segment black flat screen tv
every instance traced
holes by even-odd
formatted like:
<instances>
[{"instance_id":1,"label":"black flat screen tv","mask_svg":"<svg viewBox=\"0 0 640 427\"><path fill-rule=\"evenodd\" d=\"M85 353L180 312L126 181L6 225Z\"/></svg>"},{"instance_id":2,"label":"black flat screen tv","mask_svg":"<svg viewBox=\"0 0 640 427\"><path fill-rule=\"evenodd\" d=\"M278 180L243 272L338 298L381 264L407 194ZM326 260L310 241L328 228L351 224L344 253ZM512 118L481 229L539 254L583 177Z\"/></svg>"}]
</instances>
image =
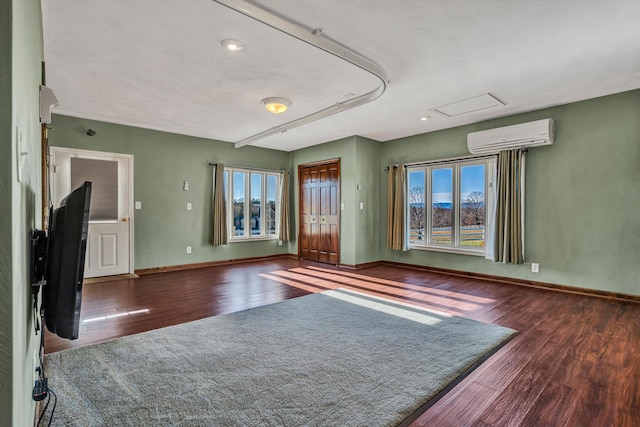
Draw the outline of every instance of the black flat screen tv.
<instances>
[{"instance_id":1,"label":"black flat screen tv","mask_svg":"<svg viewBox=\"0 0 640 427\"><path fill-rule=\"evenodd\" d=\"M70 339L77 339L79 333L80 315L85 262L92 183L87 181L77 188L61 201L60 206L50 211L46 274L46 284L43 289L43 298L42 302L44 321L48 330L63 338Z\"/></svg>"}]
</instances>

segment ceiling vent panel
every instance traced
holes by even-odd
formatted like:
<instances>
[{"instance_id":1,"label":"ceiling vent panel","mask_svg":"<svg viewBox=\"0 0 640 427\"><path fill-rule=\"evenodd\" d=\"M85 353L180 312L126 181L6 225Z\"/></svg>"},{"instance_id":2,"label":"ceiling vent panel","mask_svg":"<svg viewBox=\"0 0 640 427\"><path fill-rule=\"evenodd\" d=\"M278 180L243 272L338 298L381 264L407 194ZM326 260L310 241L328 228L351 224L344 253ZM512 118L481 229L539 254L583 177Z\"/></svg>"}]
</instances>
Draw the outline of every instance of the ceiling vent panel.
<instances>
[{"instance_id":1,"label":"ceiling vent panel","mask_svg":"<svg viewBox=\"0 0 640 427\"><path fill-rule=\"evenodd\" d=\"M449 117L454 117L495 107L503 106L506 105L492 95L489 93L437 107L433 110Z\"/></svg>"}]
</instances>

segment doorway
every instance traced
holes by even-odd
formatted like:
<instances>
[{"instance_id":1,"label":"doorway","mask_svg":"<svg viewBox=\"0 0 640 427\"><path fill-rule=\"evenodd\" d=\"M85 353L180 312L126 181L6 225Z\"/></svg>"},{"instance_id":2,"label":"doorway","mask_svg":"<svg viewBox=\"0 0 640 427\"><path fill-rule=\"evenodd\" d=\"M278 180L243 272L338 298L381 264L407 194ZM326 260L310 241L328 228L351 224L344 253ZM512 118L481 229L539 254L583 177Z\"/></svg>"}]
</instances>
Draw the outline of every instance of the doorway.
<instances>
[{"instance_id":1,"label":"doorway","mask_svg":"<svg viewBox=\"0 0 640 427\"><path fill-rule=\"evenodd\" d=\"M127 274L133 274L133 223L132 219L133 197L133 155L54 147L50 147L50 165L49 170L51 186L51 199L54 207L58 207L62 199L74 189L85 181L92 181L92 192L89 221L84 277L89 278Z\"/></svg>"},{"instance_id":2,"label":"doorway","mask_svg":"<svg viewBox=\"0 0 640 427\"><path fill-rule=\"evenodd\" d=\"M326 162L302 165L298 165L299 199L299 258L339 265L340 232L340 160L332 160Z\"/></svg>"}]
</instances>

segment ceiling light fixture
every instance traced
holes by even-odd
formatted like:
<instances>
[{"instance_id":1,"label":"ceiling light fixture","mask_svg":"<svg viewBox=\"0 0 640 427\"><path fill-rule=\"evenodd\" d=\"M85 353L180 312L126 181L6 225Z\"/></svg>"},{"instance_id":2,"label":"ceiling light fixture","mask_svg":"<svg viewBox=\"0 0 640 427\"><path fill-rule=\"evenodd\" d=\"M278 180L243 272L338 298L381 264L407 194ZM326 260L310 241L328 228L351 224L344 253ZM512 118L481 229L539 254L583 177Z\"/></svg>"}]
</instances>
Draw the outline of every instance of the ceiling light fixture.
<instances>
[{"instance_id":1,"label":"ceiling light fixture","mask_svg":"<svg viewBox=\"0 0 640 427\"><path fill-rule=\"evenodd\" d=\"M233 39L225 39L221 41L221 45L227 49L227 50L234 51L238 51L243 49L243 44L241 41Z\"/></svg>"},{"instance_id":2,"label":"ceiling light fixture","mask_svg":"<svg viewBox=\"0 0 640 427\"><path fill-rule=\"evenodd\" d=\"M359 53L350 49L342 44L323 36L323 32L312 33L308 28L295 21L287 19L265 8L261 7L250 1L244 0L212 0L235 11L319 49L362 69L378 79L379 83L378 87L366 93L332 105L309 114L271 128L235 142L234 147L239 148L271 135L283 132L326 117L360 106L377 99L384 93L389 82L385 70Z\"/></svg>"},{"instance_id":3,"label":"ceiling light fixture","mask_svg":"<svg viewBox=\"0 0 640 427\"><path fill-rule=\"evenodd\" d=\"M268 111L274 114L280 114L286 111L291 105L291 101L285 98L274 97L270 97L263 100L262 102Z\"/></svg>"}]
</instances>

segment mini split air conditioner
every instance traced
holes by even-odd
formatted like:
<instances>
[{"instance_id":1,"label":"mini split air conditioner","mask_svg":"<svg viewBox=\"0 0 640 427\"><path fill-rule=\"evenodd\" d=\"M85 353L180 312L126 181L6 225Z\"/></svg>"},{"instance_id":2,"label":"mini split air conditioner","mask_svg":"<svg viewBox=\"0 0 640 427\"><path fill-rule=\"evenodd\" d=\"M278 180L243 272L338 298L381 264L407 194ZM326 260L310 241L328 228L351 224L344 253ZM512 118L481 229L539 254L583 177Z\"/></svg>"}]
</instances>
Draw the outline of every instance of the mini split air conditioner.
<instances>
[{"instance_id":1,"label":"mini split air conditioner","mask_svg":"<svg viewBox=\"0 0 640 427\"><path fill-rule=\"evenodd\" d=\"M553 119L544 119L531 122L470 133L467 135L467 142L469 151L474 154L481 154L496 153L502 150L547 145L553 144L554 140L554 123Z\"/></svg>"}]
</instances>

